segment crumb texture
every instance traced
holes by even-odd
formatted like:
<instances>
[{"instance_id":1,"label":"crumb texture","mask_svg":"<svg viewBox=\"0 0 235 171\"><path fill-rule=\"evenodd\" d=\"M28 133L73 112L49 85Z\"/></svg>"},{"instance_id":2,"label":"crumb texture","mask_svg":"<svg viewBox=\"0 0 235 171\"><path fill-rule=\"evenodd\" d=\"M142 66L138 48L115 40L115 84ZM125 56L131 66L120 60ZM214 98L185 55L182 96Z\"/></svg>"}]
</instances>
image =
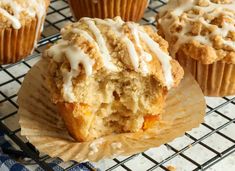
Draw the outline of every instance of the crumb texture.
<instances>
[{"instance_id":1,"label":"crumb texture","mask_svg":"<svg viewBox=\"0 0 235 171\"><path fill-rule=\"evenodd\" d=\"M204 64L210 64L214 62L223 60L227 63L231 64L235 64L235 0L170 0L168 4L161 10L158 17L159 29L159 33L169 42L170 46L170 52L172 56L177 57L179 51L183 52L187 56L200 61Z\"/></svg>"},{"instance_id":2,"label":"crumb texture","mask_svg":"<svg viewBox=\"0 0 235 171\"><path fill-rule=\"evenodd\" d=\"M168 46L167 42L163 39L151 28L147 26L141 26L132 22L123 22L119 17L112 20L108 19L104 20L98 19L83 18L79 22L67 25L62 31L62 39L47 49L44 54L44 59L49 60L48 78L47 78L52 96L52 101L57 104L71 134L77 139L82 141L96 138L114 133L135 132L147 129L160 119L160 114L162 113L167 93L170 88L178 85L183 75L183 71L179 64L169 56L167 50Z\"/></svg>"}]
</instances>

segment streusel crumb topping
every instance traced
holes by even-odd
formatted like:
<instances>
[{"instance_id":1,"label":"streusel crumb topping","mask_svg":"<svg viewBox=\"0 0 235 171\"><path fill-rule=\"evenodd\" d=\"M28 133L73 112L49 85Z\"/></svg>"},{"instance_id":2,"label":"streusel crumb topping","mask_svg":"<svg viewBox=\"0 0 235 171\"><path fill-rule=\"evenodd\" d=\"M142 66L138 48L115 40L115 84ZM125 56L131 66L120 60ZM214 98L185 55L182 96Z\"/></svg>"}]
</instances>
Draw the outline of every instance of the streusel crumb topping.
<instances>
[{"instance_id":1,"label":"streusel crumb topping","mask_svg":"<svg viewBox=\"0 0 235 171\"><path fill-rule=\"evenodd\" d=\"M159 24L161 28L162 33L166 39L170 44L170 52L172 56L175 56L179 49L186 44L192 44L196 47L203 48L207 48L207 50L203 50L216 54L214 55L207 55L207 57L202 57L201 61L206 64L209 64L219 60L223 60L229 63L235 63L235 0L170 0L167 6L163 7L159 14Z\"/></svg>"},{"instance_id":2,"label":"streusel crumb topping","mask_svg":"<svg viewBox=\"0 0 235 171\"><path fill-rule=\"evenodd\" d=\"M74 97L72 94L72 80L73 80L82 76L91 77L98 72L111 73L119 73L127 70L139 73L144 76L152 75L157 78L162 85L169 89L178 83L175 78L178 73L175 72L176 66L180 67L176 63L168 54L167 49L168 45L166 41L156 34L153 29L148 26L144 27L132 22L124 22L118 16L117 18L104 20L98 19L82 18L79 22L71 24L62 29L62 39L48 49L45 54L52 58L52 63L58 69L54 69L62 76L63 88L67 94L66 99L69 101L73 101Z\"/></svg>"}]
</instances>

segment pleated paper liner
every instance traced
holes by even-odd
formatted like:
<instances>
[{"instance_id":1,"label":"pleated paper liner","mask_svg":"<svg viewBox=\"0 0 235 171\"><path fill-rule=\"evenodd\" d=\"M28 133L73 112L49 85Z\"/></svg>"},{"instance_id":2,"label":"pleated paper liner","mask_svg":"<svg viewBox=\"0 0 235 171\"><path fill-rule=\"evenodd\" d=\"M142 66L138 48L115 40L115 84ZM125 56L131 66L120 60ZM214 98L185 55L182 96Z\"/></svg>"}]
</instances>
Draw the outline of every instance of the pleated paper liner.
<instances>
[{"instance_id":1,"label":"pleated paper liner","mask_svg":"<svg viewBox=\"0 0 235 171\"><path fill-rule=\"evenodd\" d=\"M191 58L187 58L182 56L178 56L177 58L180 64L184 67L188 69L192 74L200 86L203 92L206 96L216 96L221 97L225 96L234 95L235 93L235 64L228 64L222 61L219 61L209 65L205 65L198 61Z\"/></svg>"},{"instance_id":2,"label":"pleated paper liner","mask_svg":"<svg viewBox=\"0 0 235 171\"><path fill-rule=\"evenodd\" d=\"M102 18L102 19L107 18L113 18L117 16L120 16L123 20L128 21L139 21L143 15L146 8L148 4L148 0L69 0L70 8L72 12L74 17L78 20L83 17Z\"/></svg>"},{"instance_id":3,"label":"pleated paper liner","mask_svg":"<svg viewBox=\"0 0 235 171\"><path fill-rule=\"evenodd\" d=\"M36 32L37 22L36 18L33 20L19 29L7 28L3 29L5 28L0 29L0 64L14 63L20 60L29 55L34 47L34 40Z\"/></svg>"},{"instance_id":4,"label":"pleated paper liner","mask_svg":"<svg viewBox=\"0 0 235 171\"><path fill-rule=\"evenodd\" d=\"M47 154L52 157L59 157L65 161L70 160L74 160L79 162L84 160L97 161L103 158L111 158L118 155L129 155L147 150L152 147L156 147L170 141L197 126L203 121L206 107L204 97L198 85L191 75L187 72L179 87L170 91L167 100L166 110L163 116L163 120L147 131L143 132L135 133L116 134L97 139L89 142L77 142L69 135L61 118L57 113L55 105L51 103L49 96L49 92L46 87L44 80L46 72L47 64L46 60L44 59L36 64L28 73L25 78L18 96L19 109L18 113L20 116L21 134L24 136L40 151Z\"/></svg>"}]
</instances>

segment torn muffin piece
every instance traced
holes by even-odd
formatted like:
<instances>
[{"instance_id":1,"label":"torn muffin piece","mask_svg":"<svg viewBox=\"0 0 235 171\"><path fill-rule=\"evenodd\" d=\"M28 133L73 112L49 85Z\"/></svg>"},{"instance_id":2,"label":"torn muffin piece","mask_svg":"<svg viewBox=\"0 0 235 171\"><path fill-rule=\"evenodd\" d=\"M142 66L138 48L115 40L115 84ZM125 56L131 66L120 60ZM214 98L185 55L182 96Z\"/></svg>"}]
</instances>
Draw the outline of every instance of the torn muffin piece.
<instances>
[{"instance_id":1,"label":"torn muffin piece","mask_svg":"<svg viewBox=\"0 0 235 171\"><path fill-rule=\"evenodd\" d=\"M63 28L61 32L63 38L47 49L43 56L49 63L47 80L51 94L52 101L58 106L58 110L64 120L70 134L78 141L88 141L100 137L116 133L122 133L144 131L154 126L161 117L165 103L166 96L169 89L178 85L183 76L183 70L178 63L169 56L167 50L168 46L167 42L163 39L149 26L144 26L131 22L125 22L118 18L101 20L101 19L82 18L79 22L70 24Z\"/></svg>"}]
</instances>

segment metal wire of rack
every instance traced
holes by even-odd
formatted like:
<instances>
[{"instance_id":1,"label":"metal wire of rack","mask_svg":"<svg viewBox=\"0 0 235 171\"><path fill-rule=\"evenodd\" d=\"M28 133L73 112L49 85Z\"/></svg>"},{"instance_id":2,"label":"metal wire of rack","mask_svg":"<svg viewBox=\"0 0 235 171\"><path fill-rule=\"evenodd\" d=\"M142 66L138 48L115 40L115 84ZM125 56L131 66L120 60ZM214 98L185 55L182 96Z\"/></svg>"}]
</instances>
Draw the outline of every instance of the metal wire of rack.
<instances>
[{"instance_id":1,"label":"metal wire of rack","mask_svg":"<svg viewBox=\"0 0 235 171\"><path fill-rule=\"evenodd\" d=\"M109 171L114 170L146 170L150 171L155 170L170 170L169 166L174 166L180 170L205 170L209 169L220 170L219 168L225 169L229 164L235 165L235 97L225 97L221 98L206 98L207 102L207 112L205 118L205 123L200 124L200 127L188 132L182 137L178 138L174 141L157 148L151 149L145 152L127 157L119 157L112 159L106 160L105 168L102 169ZM24 155L31 158L45 170L52 170L50 166L47 164L47 160L50 160L50 157L44 154L40 154L25 138L20 136L20 127L16 120L18 119L17 112L18 106L16 102L17 98L17 92L27 72L40 58L40 54L47 45L61 38L59 32L65 23L74 21L73 20L66 0L51 0L51 4L48 11L43 34L41 39L38 44L38 47L33 54L24 60L15 64L0 66L0 130L4 132L19 148ZM154 19L159 9L166 4L166 0L151 0L149 5L141 22L143 24L150 24L155 26ZM76 162L72 162L72 164L64 168L64 170L68 170L78 164ZM102 161L95 164L98 167L102 166ZM84 164L89 168L90 168L88 164Z\"/></svg>"}]
</instances>

